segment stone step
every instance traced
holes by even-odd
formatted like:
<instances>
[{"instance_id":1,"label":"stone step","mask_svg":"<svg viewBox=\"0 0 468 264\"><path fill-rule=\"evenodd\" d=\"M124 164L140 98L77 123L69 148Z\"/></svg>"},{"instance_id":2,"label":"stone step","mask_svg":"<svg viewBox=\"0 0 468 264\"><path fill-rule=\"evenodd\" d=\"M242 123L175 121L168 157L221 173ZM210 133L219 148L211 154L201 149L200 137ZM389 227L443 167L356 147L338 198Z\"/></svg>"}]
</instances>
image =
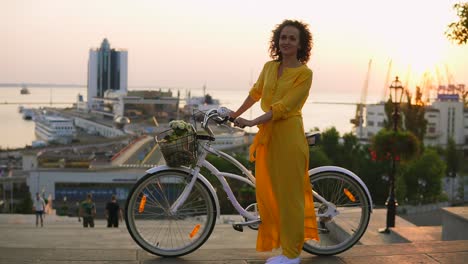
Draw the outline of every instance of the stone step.
<instances>
[{"instance_id":1,"label":"stone step","mask_svg":"<svg viewBox=\"0 0 468 264\"><path fill-rule=\"evenodd\" d=\"M419 242L442 241L442 226L422 226L418 227L398 227L392 228L392 231L401 237L411 242Z\"/></svg>"},{"instance_id":2,"label":"stone step","mask_svg":"<svg viewBox=\"0 0 468 264\"><path fill-rule=\"evenodd\" d=\"M8 263L12 264L21 263L85 263L89 264L108 263L132 264L147 263L155 263L174 264L179 263L193 264L209 263L215 264L226 263L252 264L263 263L269 257L279 252L256 252L254 248L246 249L231 248L227 247L220 249L199 249L188 255L178 258L162 258L148 253L140 249L121 249L116 243L114 248L110 249L95 248L91 249L84 249L79 247L71 248L14 248L0 247L0 263ZM322 257L309 254L305 252L301 253L302 263L325 263L329 264L340 263L366 263L370 264L377 263L454 263L464 263L468 256L468 241L463 239L458 241L443 241L427 243L415 243L410 246L406 244L379 245L367 246L356 246L345 252L335 256Z\"/></svg>"}]
</instances>

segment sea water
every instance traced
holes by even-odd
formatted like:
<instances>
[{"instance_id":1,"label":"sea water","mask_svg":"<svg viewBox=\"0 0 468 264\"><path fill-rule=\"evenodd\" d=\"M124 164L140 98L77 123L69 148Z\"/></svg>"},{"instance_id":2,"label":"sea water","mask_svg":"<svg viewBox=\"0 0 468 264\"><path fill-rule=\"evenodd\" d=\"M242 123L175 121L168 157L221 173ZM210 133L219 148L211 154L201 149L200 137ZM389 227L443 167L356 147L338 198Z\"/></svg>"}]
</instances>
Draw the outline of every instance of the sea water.
<instances>
[{"instance_id":1,"label":"sea water","mask_svg":"<svg viewBox=\"0 0 468 264\"><path fill-rule=\"evenodd\" d=\"M19 105L25 108L37 108L45 106L50 107L71 107L72 103L76 102L78 93L82 95L86 99L86 88L40 87L42 88L28 87L30 94L24 95L20 94L20 87L2 87L0 90L0 148L20 148L31 144L36 138L34 131L34 121L28 120L24 120L18 110ZM309 130L317 128L322 131L333 126L339 131L341 135L352 131L352 125L349 120L355 116L356 105L359 101L360 94L354 93L330 93L316 92L312 89L306 102L303 108L303 117L305 130ZM207 90L206 93L210 95L215 99L220 100L221 105L234 110L241 105L248 94L248 90ZM259 116L262 112L258 103L249 110L242 116L249 119ZM191 96L203 96L203 90L191 89ZM255 132L258 130L255 128L244 128L249 132ZM181 98L187 92L180 90ZM173 94L176 95L178 91L173 90ZM140 90L145 90L145 88L137 88ZM137 90L130 88L128 90Z\"/></svg>"}]
</instances>

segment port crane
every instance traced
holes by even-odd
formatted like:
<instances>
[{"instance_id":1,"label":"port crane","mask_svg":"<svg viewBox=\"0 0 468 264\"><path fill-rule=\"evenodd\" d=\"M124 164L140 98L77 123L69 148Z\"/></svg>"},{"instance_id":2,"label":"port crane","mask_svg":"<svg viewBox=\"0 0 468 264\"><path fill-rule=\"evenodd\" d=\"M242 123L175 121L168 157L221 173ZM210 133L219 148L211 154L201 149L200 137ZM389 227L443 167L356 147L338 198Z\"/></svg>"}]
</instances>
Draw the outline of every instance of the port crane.
<instances>
[{"instance_id":1,"label":"port crane","mask_svg":"<svg viewBox=\"0 0 468 264\"><path fill-rule=\"evenodd\" d=\"M368 68L366 76L363 87L361 93L361 97L359 102L356 106L356 110L355 117L349 121L354 125L357 137L360 139L364 137L363 133L364 113L366 105L366 101L371 68L372 64L372 59L370 59L368 64Z\"/></svg>"}]
</instances>

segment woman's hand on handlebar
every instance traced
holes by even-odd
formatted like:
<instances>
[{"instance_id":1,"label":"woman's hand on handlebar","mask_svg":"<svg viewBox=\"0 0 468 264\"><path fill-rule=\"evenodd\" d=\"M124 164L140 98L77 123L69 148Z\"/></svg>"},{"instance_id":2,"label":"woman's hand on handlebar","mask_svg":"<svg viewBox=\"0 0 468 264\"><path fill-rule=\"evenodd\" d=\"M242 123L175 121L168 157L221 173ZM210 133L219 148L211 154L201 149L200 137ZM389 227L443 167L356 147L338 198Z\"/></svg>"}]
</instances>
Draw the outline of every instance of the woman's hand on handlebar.
<instances>
[{"instance_id":1,"label":"woman's hand on handlebar","mask_svg":"<svg viewBox=\"0 0 468 264\"><path fill-rule=\"evenodd\" d=\"M245 126L251 127L255 125L253 120L249 120L239 117L237 117L234 121L234 125L241 128L247 127Z\"/></svg>"},{"instance_id":2,"label":"woman's hand on handlebar","mask_svg":"<svg viewBox=\"0 0 468 264\"><path fill-rule=\"evenodd\" d=\"M239 118L237 113L229 109L224 107L221 107L217 109L217 114L218 112L219 116L224 118L227 117L229 121L233 122L235 126L242 128L248 126L250 127L256 125L255 121L253 120L248 120L240 117Z\"/></svg>"}]
</instances>

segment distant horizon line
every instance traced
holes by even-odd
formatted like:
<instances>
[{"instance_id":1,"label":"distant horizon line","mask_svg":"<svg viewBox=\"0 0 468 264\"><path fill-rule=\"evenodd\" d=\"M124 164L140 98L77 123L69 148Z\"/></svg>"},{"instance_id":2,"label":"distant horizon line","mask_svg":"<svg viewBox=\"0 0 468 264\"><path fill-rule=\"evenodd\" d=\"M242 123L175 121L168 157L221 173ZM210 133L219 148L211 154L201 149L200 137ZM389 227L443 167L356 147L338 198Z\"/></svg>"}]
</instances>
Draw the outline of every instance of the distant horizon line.
<instances>
[{"instance_id":1,"label":"distant horizon line","mask_svg":"<svg viewBox=\"0 0 468 264\"><path fill-rule=\"evenodd\" d=\"M4 88L21 87L24 85L28 87L29 88L35 88L33 87L42 88L58 87L65 88L85 88L88 86L85 84L75 84L45 83L31 83L23 82L21 83L0 83L0 88ZM129 88L138 88L159 89L183 89L185 88L177 87L167 87L163 86L145 85L136 85L134 86L129 86ZM197 88L189 88L192 89L199 89Z\"/></svg>"},{"instance_id":2,"label":"distant horizon line","mask_svg":"<svg viewBox=\"0 0 468 264\"><path fill-rule=\"evenodd\" d=\"M39 87L81 87L85 87L88 85L78 84L65 84L45 83L31 83L24 82L20 83L0 83L0 87L10 87L8 88L15 87L21 87L24 85L26 85L28 87L34 87L32 86Z\"/></svg>"}]
</instances>

